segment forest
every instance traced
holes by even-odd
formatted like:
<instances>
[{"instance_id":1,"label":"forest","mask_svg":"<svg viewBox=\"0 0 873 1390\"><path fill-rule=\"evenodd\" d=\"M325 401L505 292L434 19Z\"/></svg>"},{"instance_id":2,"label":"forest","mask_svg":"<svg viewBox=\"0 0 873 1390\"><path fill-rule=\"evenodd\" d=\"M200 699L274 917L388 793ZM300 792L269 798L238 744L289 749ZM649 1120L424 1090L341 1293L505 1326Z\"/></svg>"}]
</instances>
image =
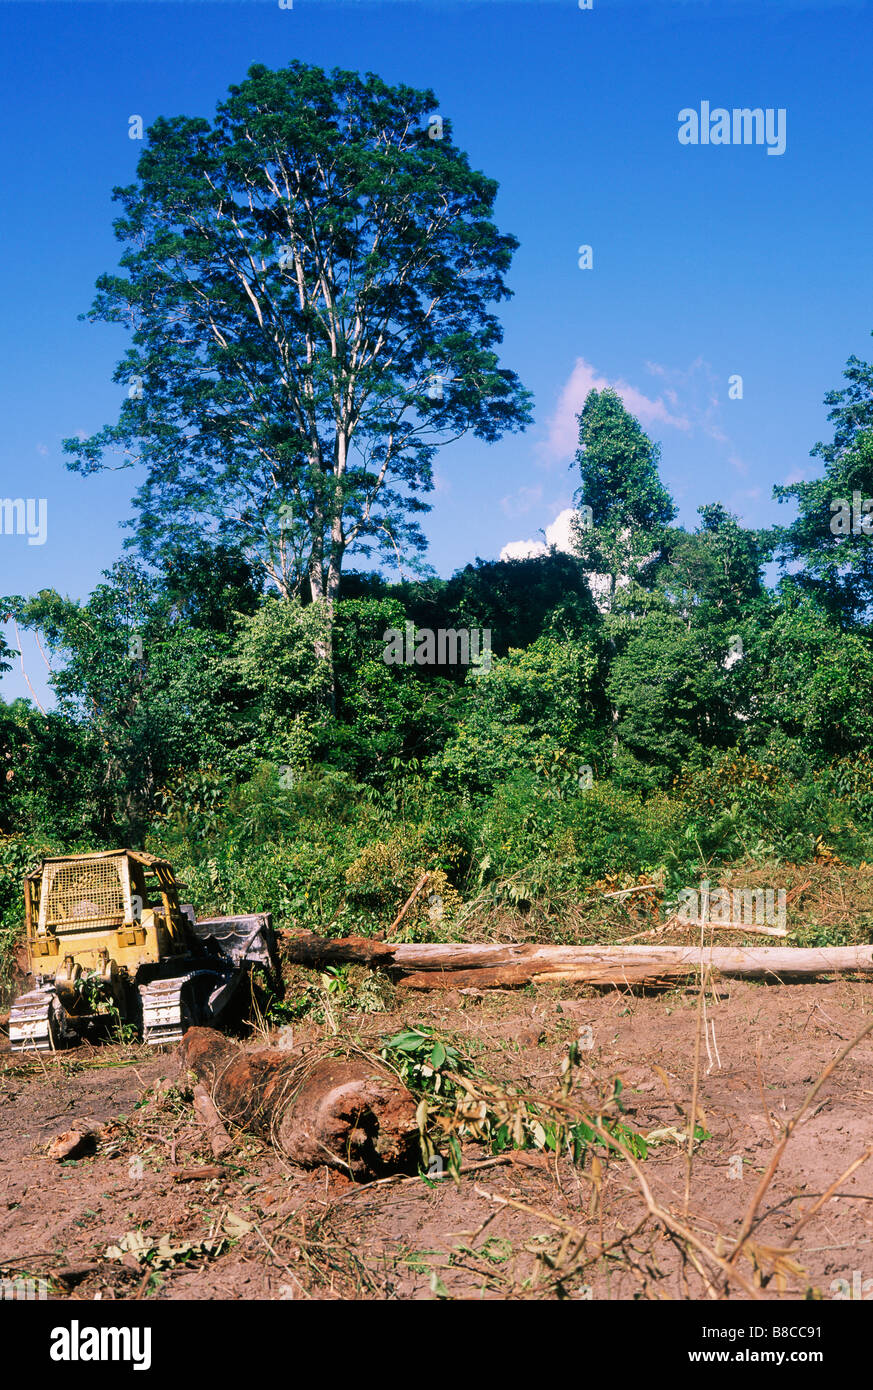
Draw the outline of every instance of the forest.
<instances>
[{"instance_id":1,"label":"forest","mask_svg":"<svg viewBox=\"0 0 873 1390\"><path fill-rule=\"evenodd\" d=\"M277 71L256 65L218 108L215 120L159 118L150 129L134 185L114 190L123 275L101 275L87 320L127 326L131 342L114 375L127 388L116 423L65 442L69 468L85 477L109 466L140 470L123 554L84 601L49 590L0 598L8 631L32 633L51 674L52 708L22 698L0 706L0 919L7 947L21 928L21 872L44 854L129 845L167 856L205 911L271 911L277 923L335 934L377 931L427 872L429 889L407 922L439 940L512 912L534 933L562 939L569 907L597 889L650 884L665 909L704 872L736 862L771 866L834 859L857 865L873 858L871 614L873 551L864 496L873 493L873 364L850 357L841 383L825 396L832 438L814 444L820 479L776 487L786 524L751 531L715 499L697 507L697 527L685 530L660 475L660 450L610 387L591 390L578 417L578 447L571 465L578 507L571 548L524 560L472 560L446 580L427 567L422 527L437 451L466 432L487 443L498 471L502 436L530 425L532 396L500 358L499 305L518 243L492 220L497 184L471 167L433 93L295 62Z\"/></svg>"},{"instance_id":2,"label":"forest","mask_svg":"<svg viewBox=\"0 0 873 1390\"><path fill-rule=\"evenodd\" d=\"M435 471L463 436L475 443L497 506L508 436L529 430L544 406L504 359L504 321L520 241L497 225L498 182L472 166L434 92L296 60L276 70L256 63L207 118L160 115L147 127L133 183L114 189L119 266L100 275L82 331L119 342L117 415L91 435L71 417L62 455L84 496L110 470L132 483L118 559L78 596L23 582L0 599L0 673L16 669L32 696L0 703L0 995L11 1048L2 1068L6 1220L0 1257L4 1296L115 1300L414 1299L797 1300L867 1296L859 1265L869 1244L870 1068L873 865L873 362L839 351L809 469L765 465L779 523L753 528L722 502L702 456L691 503L635 390L603 377L573 400L568 537L521 559L478 556L443 576L429 563L427 518L447 526ZM98 888L57 889L45 866L41 940L24 941L24 877L48 857L125 848L126 898L102 919ZM5 529L50 551L61 504L0 498Z\"/></svg>"},{"instance_id":3,"label":"forest","mask_svg":"<svg viewBox=\"0 0 873 1390\"><path fill-rule=\"evenodd\" d=\"M199 537L173 546L159 566L124 557L81 604L50 591L1 601L20 627L37 633L51 668L57 706L45 714L23 699L1 707L3 924L9 944L21 928L21 872L41 855L127 844L167 856L203 907L225 912L271 910L278 923L338 934L378 932L428 870L430 910L419 912L421 939L450 939L476 916L520 911L543 939L564 940L566 909L601 885L656 883L668 904L702 872L739 861L773 866L832 858L857 866L873 859L873 673L869 619L873 567L870 537L831 529L831 501L873 490L873 366L852 360L843 386L828 395L834 440L814 448L825 464L822 480L780 490L798 509L798 520L764 533L747 530L716 501L701 507L694 532L674 525L675 506L658 478L658 449L612 391L591 392L579 420L578 487L594 521L577 529L577 553L502 562L475 560L452 576L387 580L379 571L347 571L332 606L305 593L278 595L242 550ZM412 629L491 631L490 669L387 660L386 635Z\"/></svg>"}]
</instances>

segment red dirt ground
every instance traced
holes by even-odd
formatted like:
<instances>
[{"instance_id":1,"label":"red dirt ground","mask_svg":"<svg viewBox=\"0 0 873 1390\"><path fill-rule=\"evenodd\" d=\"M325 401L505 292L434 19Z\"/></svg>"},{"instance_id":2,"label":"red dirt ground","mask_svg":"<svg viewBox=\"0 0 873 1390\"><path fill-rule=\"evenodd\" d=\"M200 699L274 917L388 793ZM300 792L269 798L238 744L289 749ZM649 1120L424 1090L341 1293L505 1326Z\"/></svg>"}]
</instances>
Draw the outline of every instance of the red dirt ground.
<instances>
[{"instance_id":1,"label":"red dirt ground","mask_svg":"<svg viewBox=\"0 0 873 1390\"><path fill-rule=\"evenodd\" d=\"M455 1183L411 1178L358 1187L335 1172L291 1170L268 1146L239 1133L224 1176L208 1181L173 1181L169 1168L214 1161L188 1101L175 1090L155 1096L156 1082L179 1083L173 1050L85 1046L44 1061L12 1057L6 1044L0 1059L0 1205L0 1275L46 1278L53 1297L77 1299L370 1298L377 1299L700 1298L724 1288L714 1259L648 1218L638 1182L622 1158L602 1162L602 1173L533 1152L512 1155ZM782 1129L828 1062L869 1021L873 986L844 980L788 985L725 983L707 1001L709 1052L702 1042L698 1103L708 1136L695 1153L685 1216L686 1151L668 1134L638 1166L657 1202L713 1252L727 1252ZM406 1024L425 1024L454 1040L489 1078L551 1095L569 1043L589 1024L594 1045L582 1059L601 1088L622 1077L626 1124L642 1134L685 1126L692 1089L699 1008L694 988L646 997L534 989L510 995L403 997L390 1013L347 1014L342 1028L369 1049ZM873 1278L873 1165L867 1161L839 1185L839 1192L794 1236L799 1219L857 1157L873 1147L873 1034L840 1063L797 1128L764 1198L752 1238L759 1268L744 1258L727 1297L746 1298L756 1281L762 1298L835 1298ZM114 1121L91 1156L58 1164L44 1154L49 1139L81 1120ZM105 1253L131 1231L192 1246L161 1267ZM323 1032L311 1023L295 1026L295 1045L312 1045ZM465 1163L489 1157L480 1145L465 1145Z\"/></svg>"}]
</instances>

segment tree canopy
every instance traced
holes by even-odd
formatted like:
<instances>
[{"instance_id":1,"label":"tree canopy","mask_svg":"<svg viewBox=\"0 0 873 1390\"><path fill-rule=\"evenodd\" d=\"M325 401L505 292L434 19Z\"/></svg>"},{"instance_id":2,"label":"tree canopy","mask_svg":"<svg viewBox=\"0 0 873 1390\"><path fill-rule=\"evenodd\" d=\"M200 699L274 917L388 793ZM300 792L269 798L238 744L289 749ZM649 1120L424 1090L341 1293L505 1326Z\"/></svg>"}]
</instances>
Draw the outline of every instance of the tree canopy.
<instances>
[{"instance_id":1,"label":"tree canopy","mask_svg":"<svg viewBox=\"0 0 873 1390\"><path fill-rule=\"evenodd\" d=\"M799 512L794 522L775 531L778 554L783 563L799 570L797 580L846 626L869 617L873 611L873 515L860 512L864 501L873 498L873 364L851 356L844 371L845 386L826 393L824 400L830 408L828 418L834 428L831 443L817 442L810 454L823 460L825 468L822 478L774 486L774 496L782 502L795 501ZM849 520L849 527L838 525L839 520ZM848 518L839 517L843 509L848 509Z\"/></svg>"},{"instance_id":2,"label":"tree canopy","mask_svg":"<svg viewBox=\"0 0 873 1390\"><path fill-rule=\"evenodd\" d=\"M134 185L114 190L123 212L115 223L125 275L102 275L88 319L124 324L132 341L113 378L128 388L117 421L86 440L66 440L72 468L85 474L106 466L142 466L146 477L136 495L136 540L147 560L159 562L199 534L241 551L280 594L336 599L345 555L381 554L387 561L425 547L416 516L426 509L436 448L468 431L488 442L528 423L530 403L515 374L498 362L501 327L491 307L510 296L505 277L517 242L493 224L497 183L471 168L432 92L385 84L379 77L294 63L276 72L258 64L218 107L215 118L162 117L150 127Z\"/></svg>"},{"instance_id":3,"label":"tree canopy","mask_svg":"<svg viewBox=\"0 0 873 1390\"><path fill-rule=\"evenodd\" d=\"M589 392L579 417L579 443L575 458L582 479L578 499L582 509L576 529L577 550L585 566L606 579L605 603L610 607L618 585L640 578L644 570L659 556L667 528L677 511L657 472L661 451L625 407L618 393L608 388Z\"/></svg>"}]
</instances>

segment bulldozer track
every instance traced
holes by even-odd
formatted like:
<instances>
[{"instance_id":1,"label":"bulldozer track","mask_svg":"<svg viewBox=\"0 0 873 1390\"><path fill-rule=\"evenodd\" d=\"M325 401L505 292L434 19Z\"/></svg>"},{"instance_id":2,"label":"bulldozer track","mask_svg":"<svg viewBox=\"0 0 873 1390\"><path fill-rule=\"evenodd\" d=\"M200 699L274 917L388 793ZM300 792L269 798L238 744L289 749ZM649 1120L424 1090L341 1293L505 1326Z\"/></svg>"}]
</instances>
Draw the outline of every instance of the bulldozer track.
<instances>
[{"instance_id":1,"label":"bulldozer track","mask_svg":"<svg viewBox=\"0 0 873 1390\"><path fill-rule=\"evenodd\" d=\"M197 1007L191 987L196 981L224 982L223 974L212 969L195 969L183 974L156 980L138 987L142 1008L142 1025L143 1041L150 1046L166 1045L180 1041L188 1026L206 1021L206 1010Z\"/></svg>"},{"instance_id":2,"label":"bulldozer track","mask_svg":"<svg viewBox=\"0 0 873 1390\"><path fill-rule=\"evenodd\" d=\"M51 1019L54 997L51 991L35 990L18 997L11 1006L9 1027L10 1047L13 1052L27 1051L50 1052L54 1050L51 1025Z\"/></svg>"}]
</instances>

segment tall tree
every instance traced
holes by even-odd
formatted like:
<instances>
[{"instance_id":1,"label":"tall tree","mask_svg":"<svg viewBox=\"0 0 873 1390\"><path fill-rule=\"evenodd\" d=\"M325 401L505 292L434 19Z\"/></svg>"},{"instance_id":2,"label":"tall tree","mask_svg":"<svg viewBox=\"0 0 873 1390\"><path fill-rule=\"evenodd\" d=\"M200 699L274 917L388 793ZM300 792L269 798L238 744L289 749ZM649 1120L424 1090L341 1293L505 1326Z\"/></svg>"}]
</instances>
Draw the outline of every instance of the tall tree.
<instances>
[{"instance_id":1,"label":"tall tree","mask_svg":"<svg viewBox=\"0 0 873 1390\"><path fill-rule=\"evenodd\" d=\"M150 129L134 185L114 190L124 214L114 223L126 276L103 275L88 318L126 324L133 340L113 379L129 386L117 422L87 440L66 440L72 468L85 474L108 466L144 465L147 475L135 498L137 542L150 561L204 532L253 559L283 597L298 593L333 603L347 552L396 554L425 547L415 516L425 510L436 448L467 431L488 442L529 422L529 398L513 372L499 366L500 324L489 306L510 296L504 278L517 242L491 221L497 184L471 168L432 92L385 84L378 77L293 63L279 71L256 65L217 109L216 118L160 118Z\"/></svg>"},{"instance_id":2,"label":"tall tree","mask_svg":"<svg viewBox=\"0 0 873 1390\"><path fill-rule=\"evenodd\" d=\"M589 392L579 418L579 445L575 458L580 470L582 484L577 499L582 507L576 531L577 551L587 567L603 577L601 600L605 608L612 608L617 585L637 580L648 566L661 554L667 527L677 511L658 474L660 447L648 438L637 420L627 411L618 393L609 388Z\"/></svg>"},{"instance_id":3,"label":"tall tree","mask_svg":"<svg viewBox=\"0 0 873 1390\"><path fill-rule=\"evenodd\" d=\"M844 371L845 387L828 392L824 398L834 430L831 443L817 442L810 455L823 459L825 469L823 478L774 487L774 496L780 501L796 501L799 515L789 526L773 530L778 553L784 565L802 560L803 567L794 580L815 595L819 603L845 627L869 619L873 610L873 513L861 513L858 504L873 497L873 364L851 356Z\"/></svg>"},{"instance_id":4,"label":"tall tree","mask_svg":"<svg viewBox=\"0 0 873 1390\"><path fill-rule=\"evenodd\" d=\"M701 523L695 532L689 533L679 528L671 528L667 539L665 561L658 574L658 585L687 626L705 631L738 621L749 609L765 599L762 569L769 556L767 537L761 533L747 529L719 502L698 507Z\"/></svg>"}]
</instances>

